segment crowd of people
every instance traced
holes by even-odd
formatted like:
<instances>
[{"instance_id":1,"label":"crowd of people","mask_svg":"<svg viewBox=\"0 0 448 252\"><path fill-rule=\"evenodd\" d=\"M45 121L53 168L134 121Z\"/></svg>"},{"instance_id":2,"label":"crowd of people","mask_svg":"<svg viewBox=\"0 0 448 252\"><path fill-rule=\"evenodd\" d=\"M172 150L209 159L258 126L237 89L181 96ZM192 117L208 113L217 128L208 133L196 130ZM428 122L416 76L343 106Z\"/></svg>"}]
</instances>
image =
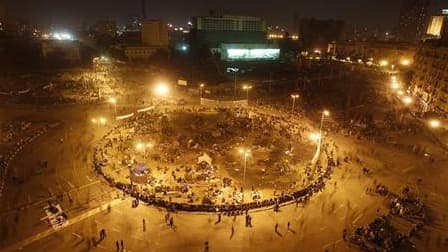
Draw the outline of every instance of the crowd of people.
<instances>
[{"instance_id":1,"label":"crowd of people","mask_svg":"<svg viewBox=\"0 0 448 252\"><path fill-rule=\"evenodd\" d=\"M326 158L316 165L315 172L309 171L308 176L310 183L300 189L280 193L271 198L264 199L259 196L245 202L241 201L205 202L197 203L191 202L176 202L172 201L171 197L162 197L142 186L117 180L112 175L105 172L103 168L108 164L104 161L104 157L107 152L101 144L95 149L94 160L94 165L96 172L100 174L110 185L119 189L143 202L173 210L212 212L225 212L229 214L239 214L251 209L260 208L272 207L277 210L280 205L287 203L305 203L314 194L324 189L327 181L331 177L334 167L338 166L339 164L334 157L333 145L328 144L324 144L322 158ZM263 110L259 108L251 110L244 108L233 108L231 113L236 113L238 117L251 118L254 126L268 129L276 126L282 134L292 134L297 135L304 132L306 128L293 124L287 124L289 118L286 116L269 116L268 110ZM117 126L103 137L103 142L109 146L113 143L108 138L121 127ZM140 127L138 121L130 120L122 124L138 128ZM209 108L201 108L200 111L209 110Z\"/></svg>"},{"instance_id":2,"label":"crowd of people","mask_svg":"<svg viewBox=\"0 0 448 252\"><path fill-rule=\"evenodd\" d=\"M2 194L4 189L6 176L7 176L9 167L11 162L15 157L24 147L26 145L30 143L43 134L47 132L48 128L53 125L46 125L38 127L30 127L30 124L26 123L18 123L23 127L18 127L8 128L8 134L6 135L6 139L10 139L7 137L13 134L14 138L19 140L13 142L11 148L8 148L5 153L0 153L0 195ZM13 174L12 179L17 182L21 180L16 174ZM20 136L16 131L21 131ZM11 139L6 142L11 143Z\"/></svg>"}]
</instances>

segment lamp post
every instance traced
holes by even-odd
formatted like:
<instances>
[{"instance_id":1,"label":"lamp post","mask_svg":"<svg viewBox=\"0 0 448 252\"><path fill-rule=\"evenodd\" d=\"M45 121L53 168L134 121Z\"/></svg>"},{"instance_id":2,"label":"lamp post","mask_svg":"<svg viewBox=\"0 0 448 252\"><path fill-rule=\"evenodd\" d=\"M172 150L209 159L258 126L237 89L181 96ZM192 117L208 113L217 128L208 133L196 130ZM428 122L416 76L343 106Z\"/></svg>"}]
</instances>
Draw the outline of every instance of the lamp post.
<instances>
[{"instance_id":1,"label":"lamp post","mask_svg":"<svg viewBox=\"0 0 448 252\"><path fill-rule=\"evenodd\" d=\"M252 88L252 86L250 85L244 85L243 88L244 91L245 89L246 93L246 100L249 100L249 90L253 89Z\"/></svg>"},{"instance_id":2,"label":"lamp post","mask_svg":"<svg viewBox=\"0 0 448 252\"><path fill-rule=\"evenodd\" d=\"M441 127L442 126L440 120L436 119L433 119L429 120L428 124L430 128L435 129L437 129Z\"/></svg>"},{"instance_id":3,"label":"lamp post","mask_svg":"<svg viewBox=\"0 0 448 252\"><path fill-rule=\"evenodd\" d=\"M103 126L107 123L107 119L103 117L99 117L97 118L92 118L91 121L94 125L95 123L99 128L102 124Z\"/></svg>"},{"instance_id":4,"label":"lamp post","mask_svg":"<svg viewBox=\"0 0 448 252\"><path fill-rule=\"evenodd\" d=\"M291 95L292 101L292 110L293 112L295 108L295 104L296 98L297 100L300 96L297 94L293 94Z\"/></svg>"},{"instance_id":5,"label":"lamp post","mask_svg":"<svg viewBox=\"0 0 448 252\"><path fill-rule=\"evenodd\" d=\"M243 177L243 184L242 189L243 187L242 194L242 202L244 202L244 193L245 181L247 165L247 160L248 158L251 154L251 150L246 148L242 148L238 150L240 151L239 152L243 157L244 162Z\"/></svg>"},{"instance_id":6,"label":"lamp post","mask_svg":"<svg viewBox=\"0 0 448 252\"><path fill-rule=\"evenodd\" d=\"M116 119L117 113L117 99L114 97L110 97L109 99L109 103L113 105L114 107L114 115Z\"/></svg>"},{"instance_id":7,"label":"lamp post","mask_svg":"<svg viewBox=\"0 0 448 252\"><path fill-rule=\"evenodd\" d=\"M147 155L146 155L148 147L149 149L153 147L153 144L151 143L146 143L140 142L136 144L136 149L139 151L143 151L144 155L144 159L146 160L147 159Z\"/></svg>"},{"instance_id":8,"label":"lamp post","mask_svg":"<svg viewBox=\"0 0 448 252\"><path fill-rule=\"evenodd\" d=\"M322 113L320 126L319 135L320 136L319 139L319 150L322 142L322 131L324 119L325 117L330 115L330 112L328 110L324 110Z\"/></svg>"},{"instance_id":9,"label":"lamp post","mask_svg":"<svg viewBox=\"0 0 448 252\"><path fill-rule=\"evenodd\" d=\"M203 96L203 89L205 85L206 84L202 83L199 85L200 91L200 98L204 97Z\"/></svg>"}]
</instances>

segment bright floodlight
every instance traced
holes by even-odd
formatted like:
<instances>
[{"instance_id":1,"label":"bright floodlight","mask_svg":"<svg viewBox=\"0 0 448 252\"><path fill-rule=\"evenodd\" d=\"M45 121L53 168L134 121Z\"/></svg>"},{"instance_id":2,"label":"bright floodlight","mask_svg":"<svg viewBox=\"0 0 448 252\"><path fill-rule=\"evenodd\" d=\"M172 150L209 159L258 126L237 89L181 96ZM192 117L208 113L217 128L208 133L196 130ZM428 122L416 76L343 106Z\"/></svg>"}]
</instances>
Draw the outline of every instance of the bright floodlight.
<instances>
[{"instance_id":1,"label":"bright floodlight","mask_svg":"<svg viewBox=\"0 0 448 252\"><path fill-rule=\"evenodd\" d=\"M405 105L410 105L413 101L412 97L407 96L403 98L403 101Z\"/></svg>"},{"instance_id":2,"label":"bright floodlight","mask_svg":"<svg viewBox=\"0 0 448 252\"><path fill-rule=\"evenodd\" d=\"M106 118L103 117L99 118L99 120L100 124L105 125L107 121Z\"/></svg>"},{"instance_id":3,"label":"bright floodlight","mask_svg":"<svg viewBox=\"0 0 448 252\"><path fill-rule=\"evenodd\" d=\"M99 121L95 118L92 118L91 121L91 122L95 124Z\"/></svg>"},{"instance_id":4,"label":"bright floodlight","mask_svg":"<svg viewBox=\"0 0 448 252\"><path fill-rule=\"evenodd\" d=\"M404 92L402 90L398 90L397 93L399 96L404 95Z\"/></svg>"},{"instance_id":5,"label":"bright floodlight","mask_svg":"<svg viewBox=\"0 0 448 252\"><path fill-rule=\"evenodd\" d=\"M410 60L406 59L402 59L400 63L401 65L405 66L409 66L411 64Z\"/></svg>"},{"instance_id":6,"label":"bright floodlight","mask_svg":"<svg viewBox=\"0 0 448 252\"><path fill-rule=\"evenodd\" d=\"M428 123L431 128L440 128L441 126L441 122L439 120L435 119L431 119Z\"/></svg>"},{"instance_id":7,"label":"bright floodlight","mask_svg":"<svg viewBox=\"0 0 448 252\"><path fill-rule=\"evenodd\" d=\"M296 99L300 97L298 94L293 94L292 93L291 98Z\"/></svg>"},{"instance_id":8,"label":"bright floodlight","mask_svg":"<svg viewBox=\"0 0 448 252\"><path fill-rule=\"evenodd\" d=\"M381 60L379 63L379 65L384 67L385 66L389 65L389 62L386 60Z\"/></svg>"},{"instance_id":9,"label":"bright floodlight","mask_svg":"<svg viewBox=\"0 0 448 252\"><path fill-rule=\"evenodd\" d=\"M399 89L400 87L399 83L395 81L393 81L391 85L391 88L395 90Z\"/></svg>"},{"instance_id":10,"label":"bright floodlight","mask_svg":"<svg viewBox=\"0 0 448 252\"><path fill-rule=\"evenodd\" d=\"M324 116L329 116L330 114L331 113L327 110L324 110L323 113Z\"/></svg>"},{"instance_id":11,"label":"bright floodlight","mask_svg":"<svg viewBox=\"0 0 448 252\"><path fill-rule=\"evenodd\" d=\"M203 88L205 85L206 84L202 83L200 84L200 88Z\"/></svg>"},{"instance_id":12,"label":"bright floodlight","mask_svg":"<svg viewBox=\"0 0 448 252\"><path fill-rule=\"evenodd\" d=\"M314 141L318 141L320 138L320 134L318 133L310 133L309 138L310 140Z\"/></svg>"},{"instance_id":13,"label":"bright floodlight","mask_svg":"<svg viewBox=\"0 0 448 252\"><path fill-rule=\"evenodd\" d=\"M158 96L166 96L168 95L170 90L169 89L168 85L167 85L163 83L158 83L160 84L157 84L154 90L155 94Z\"/></svg>"},{"instance_id":14,"label":"bright floodlight","mask_svg":"<svg viewBox=\"0 0 448 252\"><path fill-rule=\"evenodd\" d=\"M115 104L117 103L117 99L114 97L110 97L108 101L110 102L108 103Z\"/></svg>"},{"instance_id":15,"label":"bright floodlight","mask_svg":"<svg viewBox=\"0 0 448 252\"><path fill-rule=\"evenodd\" d=\"M241 148L237 151L239 151L239 153L246 157L247 157L251 154L251 150L250 149L242 148Z\"/></svg>"},{"instance_id":16,"label":"bright floodlight","mask_svg":"<svg viewBox=\"0 0 448 252\"><path fill-rule=\"evenodd\" d=\"M253 87L250 85L244 85L243 88L243 90L249 90Z\"/></svg>"}]
</instances>

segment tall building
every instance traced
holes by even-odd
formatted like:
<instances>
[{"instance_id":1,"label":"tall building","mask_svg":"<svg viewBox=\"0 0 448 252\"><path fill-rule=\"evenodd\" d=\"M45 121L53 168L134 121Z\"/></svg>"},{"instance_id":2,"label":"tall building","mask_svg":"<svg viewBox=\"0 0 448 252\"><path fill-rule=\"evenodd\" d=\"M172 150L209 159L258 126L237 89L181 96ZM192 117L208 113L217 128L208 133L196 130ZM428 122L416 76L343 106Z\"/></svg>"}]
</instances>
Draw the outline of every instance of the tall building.
<instances>
[{"instance_id":1,"label":"tall building","mask_svg":"<svg viewBox=\"0 0 448 252\"><path fill-rule=\"evenodd\" d=\"M168 35L168 28L166 23L159 20L149 20L151 21L146 21L142 23L141 35L142 39L142 43L147 46L164 47L168 47L169 42Z\"/></svg>"},{"instance_id":2,"label":"tall building","mask_svg":"<svg viewBox=\"0 0 448 252\"><path fill-rule=\"evenodd\" d=\"M6 28L6 21L7 23L6 16L6 8L4 2L3 4L3 0L0 0L0 31L4 31Z\"/></svg>"},{"instance_id":3,"label":"tall building","mask_svg":"<svg viewBox=\"0 0 448 252\"><path fill-rule=\"evenodd\" d=\"M266 39L266 24L264 20L258 17L232 15L228 13L224 13L213 11L211 11L209 16L201 16L193 17L192 35L194 38L196 44L201 45L206 45L211 48L217 48L223 43L264 43Z\"/></svg>"},{"instance_id":4,"label":"tall building","mask_svg":"<svg viewBox=\"0 0 448 252\"><path fill-rule=\"evenodd\" d=\"M414 43L421 41L422 37L425 33L426 29L428 11L430 0L402 0L402 3L400 13L399 23L398 38L400 41Z\"/></svg>"},{"instance_id":5,"label":"tall building","mask_svg":"<svg viewBox=\"0 0 448 252\"><path fill-rule=\"evenodd\" d=\"M329 44L334 42L338 42L342 40L343 33L345 25L345 22L341 20L332 20L334 19L323 20L311 18L307 18L299 20L299 37L302 42L303 46L308 49L315 50L327 50Z\"/></svg>"},{"instance_id":6,"label":"tall building","mask_svg":"<svg viewBox=\"0 0 448 252\"><path fill-rule=\"evenodd\" d=\"M411 83L411 90L414 95L419 98L419 102L420 108L423 112L432 111L448 113L448 59L448 46L442 41L432 41L423 44L418 50L414 60L414 74Z\"/></svg>"}]
</instances>

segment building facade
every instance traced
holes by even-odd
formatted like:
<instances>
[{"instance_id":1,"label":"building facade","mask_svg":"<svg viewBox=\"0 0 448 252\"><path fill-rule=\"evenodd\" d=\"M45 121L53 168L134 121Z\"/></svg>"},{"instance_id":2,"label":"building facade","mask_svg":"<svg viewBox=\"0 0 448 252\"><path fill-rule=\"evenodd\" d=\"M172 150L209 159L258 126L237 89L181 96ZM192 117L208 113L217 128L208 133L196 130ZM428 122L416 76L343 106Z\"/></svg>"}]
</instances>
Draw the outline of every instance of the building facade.
<instances>
[{"instance_id":1,"label":"building facade","mask_svg":"<svg viewBox=\"0 0 448 252\"><path fill-rule=\"evenodd\" d=\"M416 52L416 46L410 43L396 42L347 42L338 44L337 43L336 52L339 58L344 58L349 57L353 60L357 60L360 59L364 61L376 61L385 60L393 64L398 64L403 61L408 61L406 62L412 63L412 61Z\"/></svg>"},{"instance_id":2,"label":"building facade","mask_svg":"<svg viewBox=\"0 0 448 252\"><path fill-rule=\"evenodd\" d=\"M168 27L166 23L161 21L162 20L150 20L142 23L141 32L141 36L142 44L146 46L151 46L156 47L167 48L169 44L168 29Z\"/></svg>"},{"instance_id":3,"label":"building facade","mask_svg":"<svg viewBox=\"0 0 448 252\"><path fill-rule=\"evenodd\" d=\"M420 101L420 108L423 112L432 111L448 113L448 46L440 43L442 41L437 41L434 43L426 43L419 48L414 60L414 74L411 83L411 91Z\"/></svg>"},{"instance_id":4,"label":"building facade","mask_svg":"<svg viewBox=\"0 0 448 252\"><path fill-rule=\"evenodd\" d=\"M428 10L430 2L429 0L402 0L402 4L400 12L399 22L398 37L399 41L411 43L418 43L422 38L426 31L427 20L428 16Z\"/></svg>"},{"instance_id":5,"label":"building facade","mask_svg":"<svg viewBox=\"0 0 448 252\"><path fill-rule=\"evenodd\" d=\"M266 42L266 25L264 20L258 17L232 15L219 13L212 11L209 16L201 16L193 17L191 36L191 42L195 45L200 47L205 45L211 49L215 48L219 48L222 43L227 44L239 43L240 44L249 44L251 43L258 44Z\"/></svg>"}]
</instances>

